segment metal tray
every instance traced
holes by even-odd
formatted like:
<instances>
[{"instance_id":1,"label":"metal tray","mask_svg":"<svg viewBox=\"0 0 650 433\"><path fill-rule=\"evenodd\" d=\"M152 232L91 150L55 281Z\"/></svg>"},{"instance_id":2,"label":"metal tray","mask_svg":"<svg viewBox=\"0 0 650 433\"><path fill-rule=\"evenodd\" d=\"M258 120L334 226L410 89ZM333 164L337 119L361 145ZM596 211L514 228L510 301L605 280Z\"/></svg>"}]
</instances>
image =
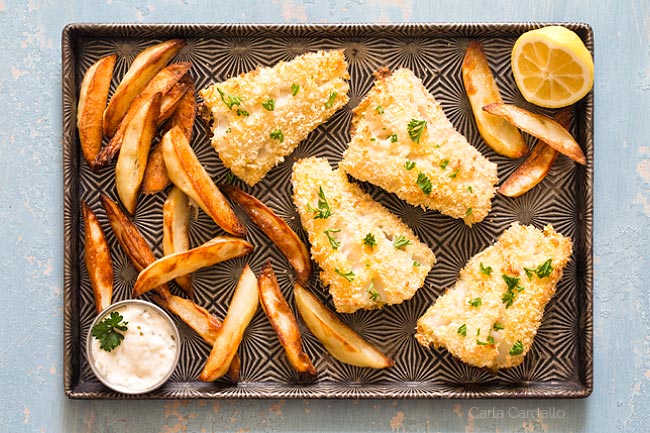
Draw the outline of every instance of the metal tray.
<instances>
[{"instance_id":1,"label":"metal tray","mask_svg":"<svg viewBox=\"0 0 650 433\"><path fill-rule=\"evenodd\" d=\"M342 315L342 319L396 360L396 366L380 371L344 365L330 357L317 340L304 328L304 344L319 373L315 382L304 382L292 371L266 317L259 311L247 331L240 350L242 362L241 380L235 385L224 379L211 384L196 381L211 348L180 323L183 345L179 366L168 383L156 391L138 398L573 398L589 396L592 389L592 291L593 93L576 105L572 128L587 157L587 167L578 166L561 155L544 181L530 192L517 199L496 196L490 216L472 228L436 212L414 208L380 189L364 185L372 196L403 219L435 251L438 260L424 286L412 300L381 310ZM293 161L306 156L325 156L335 164L348 142L351 111L373 84L372 73L380 67L411 67L441 104L453 124L488 158L498 164L499 178L504 179L520 163L494 154L479 137L462 85L461 62L469 38L482 40L505 101L537 111L545 111L526 103L517 90L510 69L510 50L519 34L548 23L487 24L446 24L259 25L129 24L69 24L62 33L64 217L64 313L65 392L68 397L118 399L128 397L108 390L94 377L85 358L84 339L94 314L93 295L83 261L84 247L79 200L86 200L99 216L111 246L114 263L116 301L128 298L136 274L111 232L97 197L101 191L115 198L114 165L93 174L81 157L75 125L78 87L84 72L98 57L118 52L113 90L135 55L144 47L169 38L185 38L188 43L176 59L192 62L191 74L198 89L257 67L290 59L303 52L324 49L345 48L351 77L350 103L310 135L290 157L250 191L276 211L306 240L290 197L290 174ZM463 364L445 351L421 348L413 337L416 321L436 297L455 282L458 272L469 258L492 243L514 220L540 227L548 223L574 240L574 255L547 309L533 347L522 365L494 374ZM249 224L248 240L257 247L252 255L217 265L196 273L194 281L198 302L220 317L224 315L240 271L247 259L256 272L267 258L273 262L281 287L291 303L292 272L279 252L257 228ZM141 197L134 220L158 256L161 252L161 209L165 193ZM192 145L202 163L218 183L227 181L227 172L209 143L206 127L198 120ZM196 246L221 232L202 212L191 227L191 243ZM588 24L562 23L579 34L589 49L593 50L593 32ZM315 273L309 285L326 302L327 293Z\"/></svg>"}]
</instances>

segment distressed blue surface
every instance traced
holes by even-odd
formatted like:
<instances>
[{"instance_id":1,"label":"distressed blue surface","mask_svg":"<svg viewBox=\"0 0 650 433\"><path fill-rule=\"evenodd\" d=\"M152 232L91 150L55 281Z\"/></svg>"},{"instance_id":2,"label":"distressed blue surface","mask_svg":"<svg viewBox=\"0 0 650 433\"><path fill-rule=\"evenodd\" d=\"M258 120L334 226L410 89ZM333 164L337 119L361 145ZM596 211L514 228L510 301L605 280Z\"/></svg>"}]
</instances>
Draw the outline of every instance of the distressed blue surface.
<instances>
[{"instance_id":1,"label":"distressed blue surface","mask_svg":"<svg viewBox=\"0 0 650 433\"><path fill-rule=\"evenodd\" d=\"M0 222L0 274L0 384L4 392L0 404L0 432L71 432L320 431L479 431L646 432L650 423L650 293L648 246L650 242L650 83L650 5L648 1L471 1L435 2L411 0L295 0L214 2L186 0L110 0L104 1L0 0L1 55L0 70ZM128 22L313 22L582 21L593 25L596 49L595 176L594 218L595 292L594 317L595 351L595 389L590 399L574 401L146 401L140 402L68 401L62 388L62 224L60 31L69 22ZM549 412L530 413L538 408Z\"/></svg>"}]
</instances>

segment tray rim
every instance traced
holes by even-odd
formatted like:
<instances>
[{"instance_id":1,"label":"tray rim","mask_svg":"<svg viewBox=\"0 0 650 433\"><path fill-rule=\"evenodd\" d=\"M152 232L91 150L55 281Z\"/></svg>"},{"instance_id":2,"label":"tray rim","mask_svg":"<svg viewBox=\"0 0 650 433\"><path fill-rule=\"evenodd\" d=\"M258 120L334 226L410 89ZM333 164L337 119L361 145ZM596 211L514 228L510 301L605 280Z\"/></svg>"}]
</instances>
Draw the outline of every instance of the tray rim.
<instances>
[{"instance_id":1,"label":"tray rim","mask_svg":"<svg viewBox=\"0 0 650 433\"><path fill-rule=\"evenodd\" d=\"M583 368L578 378L579 384L571 389L553 387L574 382L544 382L549 388L494 387L479 394L466 391L427 391L425 385L412 387L415 391L407 394L388 391L381 385L348 386L346 392L341 392L342 386L327 382L320 383L316 386L294 386L287 383L283 388L293 390L290 396L277 392L282 386L251 382L244 385L238 384L234 388L242 392L226 393L222 390L196 391L190 395L175 396L170 394L162 395L155 393L133 396L103 391L81 390L78 383L80 350L69 351L65 341L78 341L80 331L74 322L76 310L74 291L80 280L72 269L78 264L77 243L79 224L78 199L78 183L64 177L63 187L64 253L64 268L63 335L64 339L63 366L64 394L71 399L200 399L209 398L250 399L301 398L328 399L332 398L377 399L484 399L587 398L593 391L593 204L594 185L593 178L594 138L593 134L594 94L593 89L583 100L585 123L585 152L588 162L584 169L584 181L589 193L579 192L575 196L584 200L582 215L585 227L582 252L589 257L579 293L583 310L579 316L581 343L578 348L578 363ZM63 27L61 36L62 124L62 169L78 167L80 154L75 147L77 131L75 125L77 92L75 38L122 29L157 32L159 37L169 37L179 32L208 33L226 30L253 30L257 32L287 30L328 33L336 29L349 29L363 31L434 31L433 35L445 38L444 28L460 31L473 29L502 32L516 28L528 30L550 25L560 25L585 32L587 48L595 55L593 27L585 22L533 21L511 22L431 22L397 23L364 22L342 23L175 23L171 22L145 23L126 22L102 23L81 22L68 24ZM251 389L258 384L262 388L271 388L269 393L246 393L246 388ZM340 391L328 392L329 388ZM195 382L176 382L180 384Z\"/></svg>"}]
</instances>

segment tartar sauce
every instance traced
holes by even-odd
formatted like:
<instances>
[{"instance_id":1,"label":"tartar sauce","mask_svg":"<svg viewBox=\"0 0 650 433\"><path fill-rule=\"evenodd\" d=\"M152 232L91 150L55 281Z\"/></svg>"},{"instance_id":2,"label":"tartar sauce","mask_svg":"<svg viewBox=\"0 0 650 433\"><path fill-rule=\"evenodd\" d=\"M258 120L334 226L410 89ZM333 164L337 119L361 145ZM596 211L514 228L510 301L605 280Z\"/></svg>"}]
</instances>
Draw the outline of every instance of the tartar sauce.
<instances>
[{"instance_id":1,"label":"tartar sauce","mask_svg":"<svg viewBox=\"0 0 650 433\"><path fill-rule=\"evenodd\" d=\"M113 311L119 312L127 323L128 330L123 332L124 338L120 345L110 352L101 349L99 340L92 338L91 345L91 361L98 377L108 386L120 392L131 393L145 392L154 389L168 378L178 359L179 343L177 339L177 331L167 318L153 307L143 302L124 303L116 308L107 308L108 313L102 313L102 320Z\"/></svg>"}]
</instances>

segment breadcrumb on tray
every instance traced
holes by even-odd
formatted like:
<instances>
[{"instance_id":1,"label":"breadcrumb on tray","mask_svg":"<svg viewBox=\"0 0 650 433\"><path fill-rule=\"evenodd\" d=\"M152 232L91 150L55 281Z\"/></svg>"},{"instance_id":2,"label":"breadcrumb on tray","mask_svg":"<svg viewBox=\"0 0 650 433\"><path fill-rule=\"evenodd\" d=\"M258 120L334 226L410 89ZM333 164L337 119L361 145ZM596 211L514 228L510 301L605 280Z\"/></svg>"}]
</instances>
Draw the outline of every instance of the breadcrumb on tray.
<instances>
[{"instance_id":1,"label":"breadcrumb on tray","mask_svg":"<svg viewBox=\"0 0 650 433\"><path fill-rule=\"evenodd\" d=\"M307 158L294 163L292 178L294 202L310 241L312 257L322 269L321 278L330 291L337 312L351 313L359 309L377 309L389 304L397 304L410 299L423 284L435 261L434 253L420 241L409 227L380 204L376 202L357 185L348 181L347 176L342 170L333 170L325 158Z\"/></svg>"}]
</instances>

